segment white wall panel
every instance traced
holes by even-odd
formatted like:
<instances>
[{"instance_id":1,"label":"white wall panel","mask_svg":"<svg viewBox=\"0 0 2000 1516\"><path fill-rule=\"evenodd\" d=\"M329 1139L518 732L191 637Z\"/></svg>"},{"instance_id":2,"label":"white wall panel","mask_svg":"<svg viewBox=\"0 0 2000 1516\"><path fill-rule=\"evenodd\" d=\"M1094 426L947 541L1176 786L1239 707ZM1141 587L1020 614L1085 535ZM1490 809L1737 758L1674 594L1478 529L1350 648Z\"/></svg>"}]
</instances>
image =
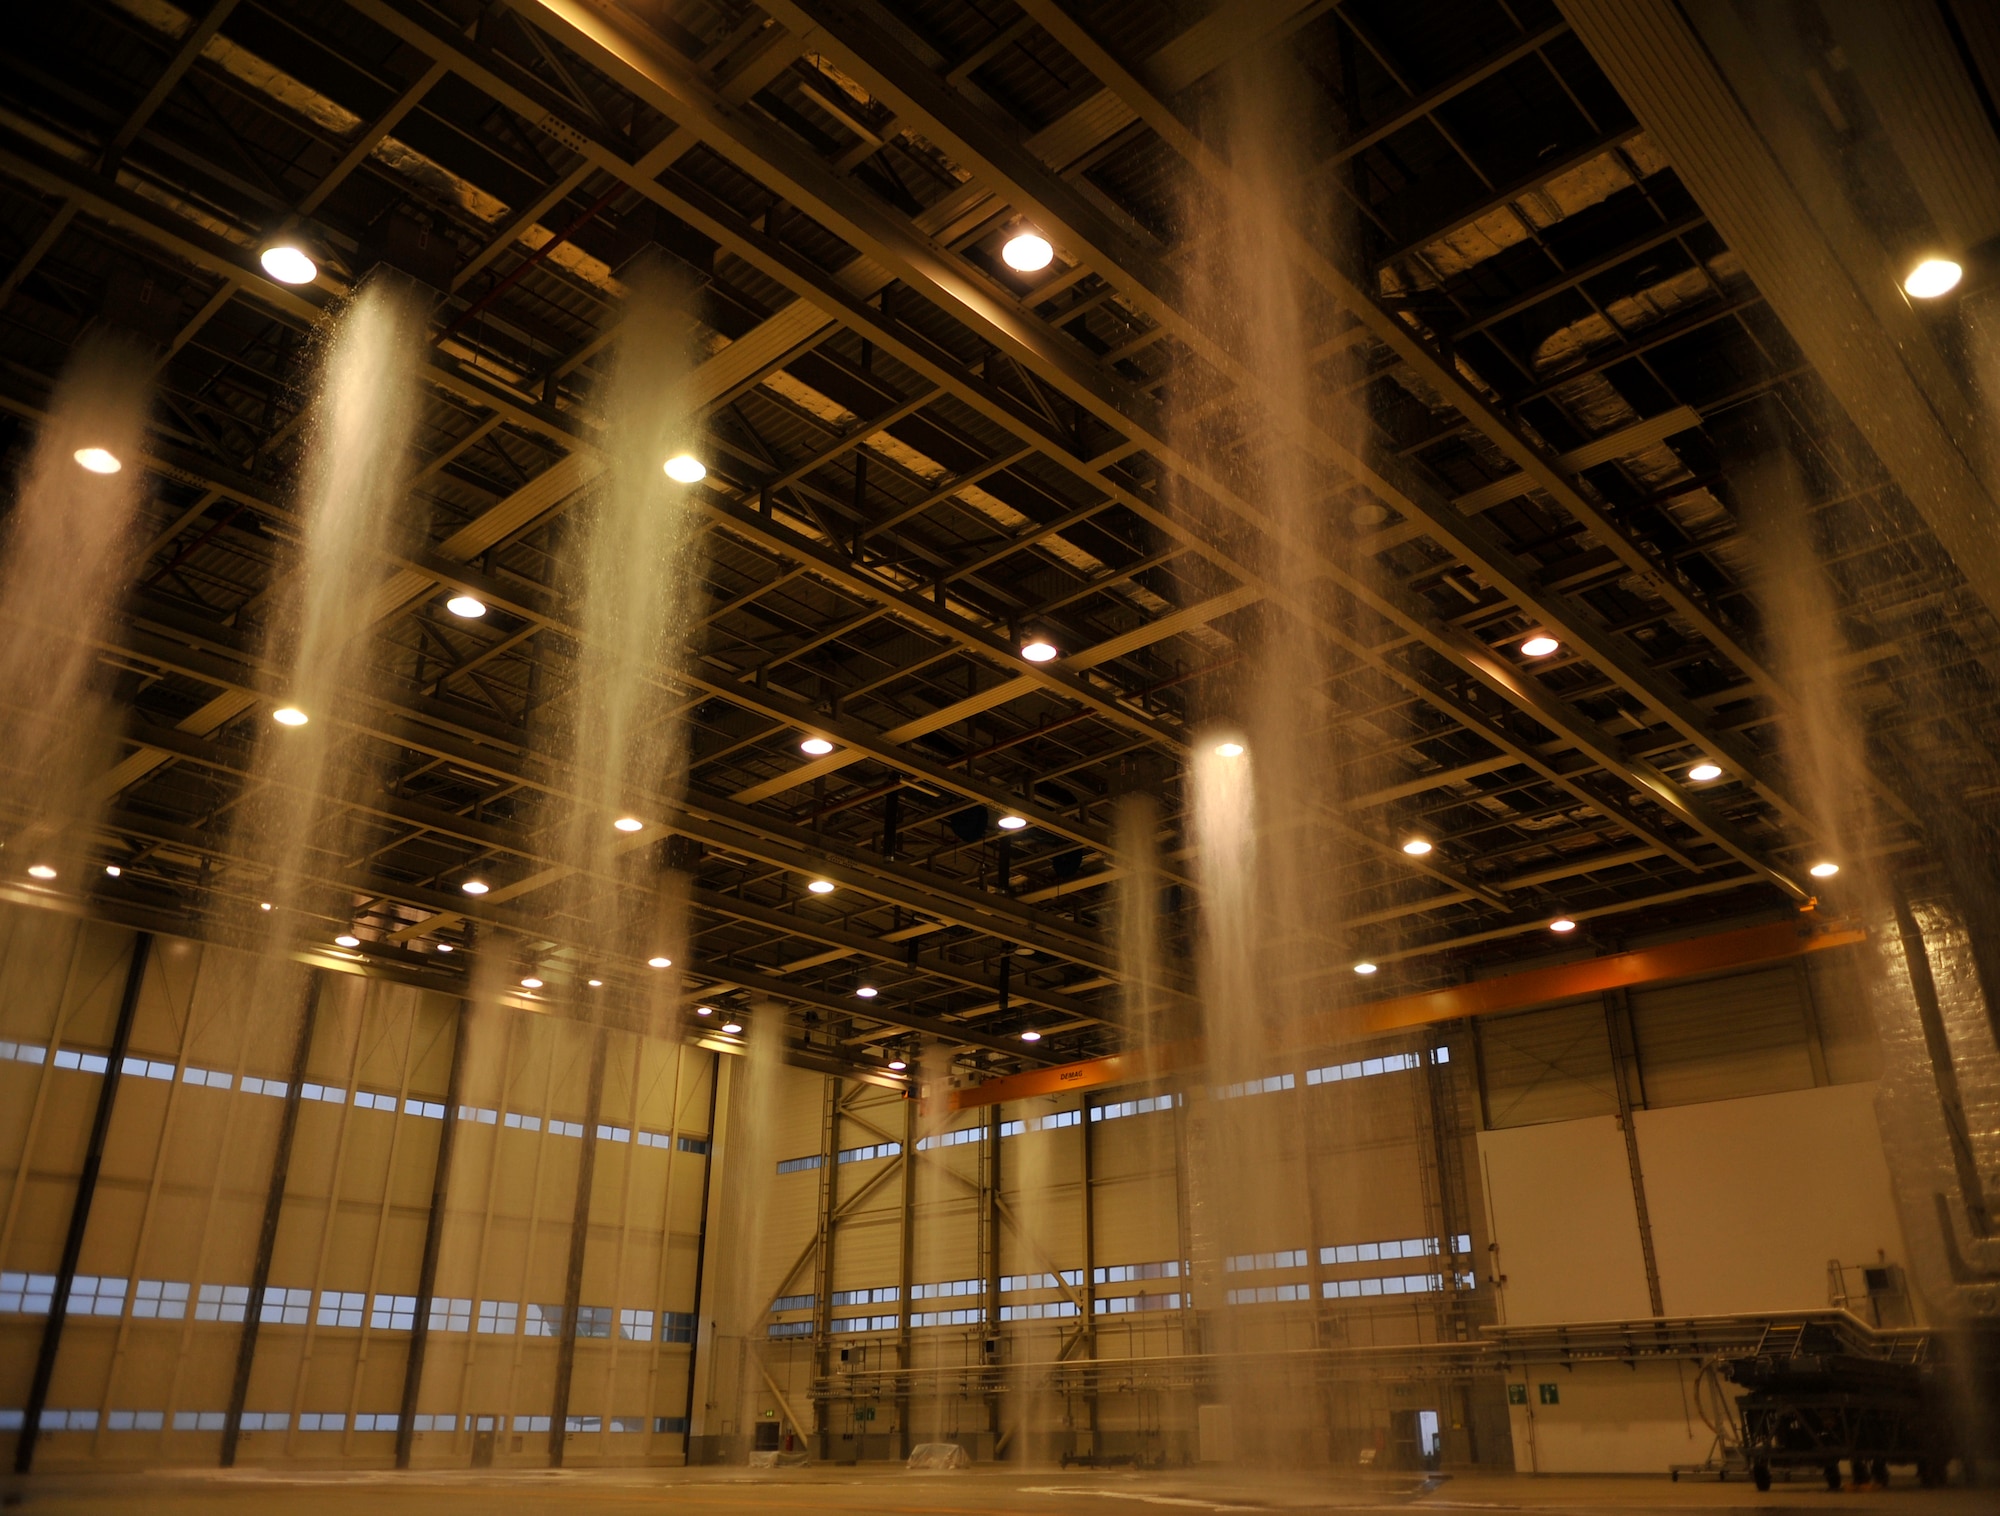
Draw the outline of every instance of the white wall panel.
<instances>
[{"instance_id":1,"label":"white wall panel","mask_svg":"<svg viewBox=\"0 0 2000 1516\"><path fill-rule=\"evenodd\" d=\"M1479 1146L1491 1237L1498 1243L1498 1265L1507 1282L1499 1298L1505 1324L1624 1320L1651 1315L1625 1144L1614 1116L1482 1132Z\"/></svg>"},{"instance_id":2,"label":"white wall panel","mask_svg":"<svg viewBox=\"0 0 2000 1516\"><path fill-rule=\"evenodd\" d=\"M1821 1309L1828 1305L1827 1261L1837 1259L1847 1265L1906 1262L1891 1180L1875 1122L1873 1084L1848 1084L1636 1113L1636 1126L1665 1308L1671 1314L1747 1313Z\"/></svg>"}]
</instances>

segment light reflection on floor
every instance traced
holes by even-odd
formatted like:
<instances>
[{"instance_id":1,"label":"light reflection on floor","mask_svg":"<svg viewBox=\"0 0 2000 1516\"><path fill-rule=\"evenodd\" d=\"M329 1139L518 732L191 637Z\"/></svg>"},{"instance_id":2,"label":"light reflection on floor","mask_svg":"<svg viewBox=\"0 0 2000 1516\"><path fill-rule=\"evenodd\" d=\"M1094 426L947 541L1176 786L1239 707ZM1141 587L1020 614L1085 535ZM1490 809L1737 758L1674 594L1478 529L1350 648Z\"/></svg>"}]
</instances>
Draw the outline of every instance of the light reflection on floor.
<instances>
[{"instance_id":1,"label":"light reflection on floor","mask_svg":"<svg viewBox=\"0 0 2000 1516\"><path fill-rule=\"evenodd\" d=\"M1818 1480L1781 1485L1765 1496L1743 1483L1672 1483L1663 1478L1366 1475L1333 1482L1325 1472L1246 1478L1239 1473L1206 1470L1145 1473L986 1468L926 1475L893 1469L814 1468L777 1471L639 1469L540 1471L164 1471L136 1474L49 1473L4 1484L7 1508L58 1516L222 1514L226 1516L330 1516L354 1511L380 1516L487 1516L491 1513L584 1511L603 1516L670 1511L676 1516L745 1516L818 1511L888 1516L1141 1516L1145 1513L1465 1512L1674 1513L1920 1512L1940 1516L1983 1516L1993 1510L1992 1491L1916 1489L1913 1479L1886 1491L1830 1492Z\"/></svg>"}]
</instances>

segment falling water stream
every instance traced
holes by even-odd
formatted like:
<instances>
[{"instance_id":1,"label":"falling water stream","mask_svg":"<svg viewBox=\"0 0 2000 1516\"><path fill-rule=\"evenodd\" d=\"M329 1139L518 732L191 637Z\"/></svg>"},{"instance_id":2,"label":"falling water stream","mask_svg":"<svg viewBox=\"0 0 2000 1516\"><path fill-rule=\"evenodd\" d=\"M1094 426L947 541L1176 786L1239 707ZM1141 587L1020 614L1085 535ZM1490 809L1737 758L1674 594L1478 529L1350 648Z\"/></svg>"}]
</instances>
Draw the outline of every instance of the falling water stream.
<instances>
[{"instance_id":1,"label":"falling water stream","mask_svg":"<svg viewBox=\"0 0 2000 1516\"><path fill-rule=\"evenodd\" d=\"M15 886L73 896L95 863L95 822L104 798L93 781L109 768L114 738L99 647L131 576L135 525L144 493L143 454L149 360L107 332L81 346L52 396L49 417L26 464L0 550L0 689L6 692L8 739L0 769L0 876Z\"/></svg>"}]
</instances>

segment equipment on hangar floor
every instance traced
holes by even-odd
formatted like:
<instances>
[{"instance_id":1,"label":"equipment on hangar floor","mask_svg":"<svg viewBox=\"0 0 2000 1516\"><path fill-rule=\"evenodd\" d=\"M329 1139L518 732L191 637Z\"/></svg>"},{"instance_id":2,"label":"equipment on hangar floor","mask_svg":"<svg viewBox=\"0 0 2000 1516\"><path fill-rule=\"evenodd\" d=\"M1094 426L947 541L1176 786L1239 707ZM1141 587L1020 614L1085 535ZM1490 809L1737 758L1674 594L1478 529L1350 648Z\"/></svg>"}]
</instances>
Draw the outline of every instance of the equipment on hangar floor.
<instances>
[{"instance_id":1,"label":"equipment on hangar floor","mask_svg":"<svg viewBox=\"0 0 2000 1516\"><path fill-rule=\"evenodd\" d=\"M1758 1489L1769 1490L1774 1469L1821 1468L1830 1488L1840 1488L1840 1462L1849 1461L1859 1482L1887 1483L1890 1464L1915 1465L1921 1484L1941 1483L1954 1446L1949 1406L1928 1359L1928 1338L1920 1334L1883 1334L1845 1330L1842 1322L1773 1322L1764 1332L1754 1353L1725 1361L1723 1374L1747 1391L1736 1407L1742 1423L1742 1450Z\"/></svg>"}]
</instances>

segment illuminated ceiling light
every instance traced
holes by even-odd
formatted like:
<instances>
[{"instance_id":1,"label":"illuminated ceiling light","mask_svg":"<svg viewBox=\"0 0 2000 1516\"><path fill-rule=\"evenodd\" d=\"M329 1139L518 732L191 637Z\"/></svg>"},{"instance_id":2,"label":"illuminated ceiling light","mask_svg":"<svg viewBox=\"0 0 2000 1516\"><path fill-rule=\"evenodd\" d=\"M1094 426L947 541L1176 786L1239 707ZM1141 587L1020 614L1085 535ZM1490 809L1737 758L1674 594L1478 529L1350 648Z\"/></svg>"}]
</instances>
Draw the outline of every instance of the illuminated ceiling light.
<instances>
[{"instance_id":1,"label":"illuminated ceiling light","mask_svg":"<svg viewBox=\"0 0 2000 1516\"><path fill-rule=\"evenodd\" d=\"M1693 782L1704 783L1719 778L1723 771L1721 767L1711 761L1704 760L1692 766L1688 771L1688 779Z\"/></svg>"},{"instance_id":2,"label":"illuminated ceiling light","mask_svg":"<svg viewBox=\"0 0 2000 1516\"><path fill-rule=\"evenodd\" d=\"M271 902L260 902L260 909L264 911L269 911L273 909Z\"/></svg>"},{"instance_id":3,"label":"illuminated ceiling light","mask_svg":"<svg viewBox=\"0 0 2000 1516\"><path fill-rule=\"evenodd\" d=\"M1031 1043L1041 1040L1041 1034L1036 1031L1031 1030L1020 1033L1020 1040Z\"/></svg>"},{"instance_id":4,"label":"illuminated ceiling light","mask_svg":"<svg viewBox=\"0 0 2000 1516\"><path fill-rule=\"evenodd\" d=\"M1055 660L1060 654L1059 648L1046 638L1037 636L1024 643L1020 649L1020 654L1023 659L1035 664L1044 664Z\"/></svg>"},{"instance_id":5,"label":"illuminated ceiling light","mask_svg":"<svg viewBox=\"0 0 2000 1516\"><path fill-rule=\"evenodd\" d=\"M1840 866L1836 863L1829 861L1822 861L1811 866L1808 872L1812 877L1824 879L1833 877L1840 872Z\"/></svg>"},{"instance_id":6,"label":"illuminated ceiling light","mask_svg":"<svg viewBox=\"0 0 2000 1516\"><path fill-rule=\"evenodd\" d=\"M108 877L116 878L122 876L122 867L115 865L107 865L104 871Z\"/></svg>"},{"instance_id":7,"label":"illuminated ceiling light","mask_svg":"<svg viewBox=\"0 0 2000 1516\"><path fill-rule=\"evenodd\" d=\"M338 935L333 939L336 945L345 948L357 948L360 944L360 939L350 932Z\"/></svg>"},{"instance_id":8,"label":"illuminated ceiling light","mask_svg":"<svg viewBox=\"0 0 2000 1516\"><path fill-rule=\"evenodd\" d=\"M41 880L51 880L57 877L57 869L45 864L36 864L29 867L27 871L31 877Z\"/></svg>"},{"instance_id":9,"label":"illuminated ceiling light","mask_svg":"<svg viewBox=\"0 0 2000 1516\"><path fill-rule=\"evenodd\" d=\"M73 457L75 462L87 471L101 475L111 475L122 471L122 462L118 457L106 449L98 447L85 447L74 452Z\"/></svg>"},{"instance_id":10,"label":"illuminated ceiling light","mask_svg":"<svg viewBox=\"0 0 2000 1516\"><path fill-rule=\"evenodd\" d=\"M259 260L266 274L278 282L294 286L312 283L319 272L316 260L292 239L280 239L262 249Z\"/></svg>"},{"instance_id":11,"label":"illuminated ceiling light","mask_svg":"<svg viewBox=\"0 0 2000 1516\"><path fill-rule=\"evenodd\" d=\"M834 744L825 738L816 736L808 736L799 743L801 751L811 756L824 756L833 752Z\"/></svg>"},{"instance_id":12,"label":"illuminated ceiling light","mask_svg":"<svg viewBox=\"0 0 2000 1516\"><path fill-rule=\"evenodd\" d=\"M1523 655L1532 658L1539 658L1547 656L1557 651L1560 645L1557 639L1543 632L1526 639L1519 648Z\"/></svg>"},{"instance_id":13,"label":"illuminated ceiling light","mask_svg":"<svg viewBox=\"0 0 2000 1516\"><path fill-rule=\"evenodd\" d=\"M602 987L603 980L593 978L587 980L587 985L592 988Z\"/></svg>"},{"instance_id":14,"label":"illuminated ceiling light","mask_svg":"<svg viewBox=\"0 0 2000 1516\"><path fill-rule=\"evenodd\" d=\"M672 966L672 959L663 955L657 955L648 959L648 966L657 969L664 969Z\"/></svg>"},{"instance_id":15,"label":"illuminated ceiling light","mask_svg":"<svg viewBox=\"0 0 2000 1516\"><path fill-rule=\"evenodd\" d=\"M1421 838L1413 838L1402 844L1401 849L1405 854L1414 857L1421 857L1427 855L1433 851L1433 845L1428 841Z\"/></svg>"},{"instance_id":16,"label":"illuminated ceiling light","mask_svg":"<svg viewBox=\"0 0 2000 1516\"><path fill-rule=\"evenodd\" d=\"M1576 930L1578 923L1573 919L1566 916L1558 916L1549 923L1549 928L1552 932L1561 933L1566 933Z\"/></svg>"},{"instance_id":17,"label":"illuminated ceiling light","mask_svg":"<svg viewBox=\"0 0 2000 1516\"><path fill-rule=\"evenodd\" d=\"M1246 750L1243 744L1233 741L1226 741L1216 746L1214 751L1217 756L1225 758L1235 758L1243 755Z\"/></svg>"},{"instance_id":18,"label":"illuminated ceiling light","mask_svg":"<svg viewBox=\"0 0 2000 1516\"><path fill-rule=\"evenodd\" d=\"M453 615L466 619L477 619L485 616L488 608L485 603L472 596L460 594L451 598L446 602L446 609Z\"/></svg>"},{"instance_id":19,"label":"illuminated ceiling light","mask_svg":"<svg viewBox=\"0 0 2000 1516\"><path fill-rule=\"evenodd\" d=\"M644 829L644 822L636 817L624 816L614 820L613 825L616 830L626 833L635 833Z\"/></svg>"},{"instance_id":20,"label":"illuminated ceiling light","mask_svg":"<svg viewBox=\"0 0 2000 1516\"><path fill-rule=\"evenodd\" d=\"M1355 964L1352 970L1358 975L1368 976L1378 972L1378 965L1368 961L1363 961Z\"/></svg>"},{"instance_id":21,"label":"illuminated ceiling light","mask_svg":"<svg viewBox=\"0 0 2000 1516\"><path fill-rule=\"evenodd\" d=\"M826 895L834 892L835 886L832 882L824 879L814 879L808 883L807 887L810 892L817 895Z\"/></svg>"},{"instance_id":22,"label":"illuminated ceiling light","mask_svg":"<svg viewBox=\"0 0 2000 1516\"><path fill-rule=\"evenodd\" d=\"M695 1013L700 1016L709 1016L714 1014L712 1007L704 1006L698 1006Z\"/></svg>"},{"instance_id":23,"label":"illuminated ceiling light","mask_svg":"<svg viewBox=\"0 0 2000 1516\"><path fill-rule=\"evenodd\" d=\"M464 893L474 896L482 896L489 892L490 886L483 881L476 879L463 881L461 888Z\"/></svg>"},{"instance_id":24,"label":"illuminated ceiling light","mask_svg":"<svg viewBox=\"0 0 2000 1516\"><path fill-rule=\"evenodd\" d=\"M905 1060L899 1058L890 1060L887 1066L890 1070L900 1072L907 1068L907 1064Z\"/></svg>"},{"instance_id":25,"label":"illuminated ceiling light","mask_svg":"<svg viewBox=\"0 0 2000 1516\"><path fill-rule=\"evenodd\" d=\"M544 981L532 974L523 978L520 982L522 987L530 990L542 988Z\"/></svg>"},{"instance_id":26,"label":"illuminated ceiling light","mask_svg":"<svg viewBox=\"0 0 2000 1516\"><path fill-rule=\"evenodd\" d=\"M743 1029L742 1024L732 1021L723 1024L721 1029L724 1033L733 1035L741 1033Z\"/></svg>"},{"instance_id":27,"label":"illuminated ceiling light","mask_svg":"<svg viewBox=\"0 0 2000 1516\"><path fill-rule=\"evenodd\" d=\"M677 483L691 485L699 482L705 478L707 471L705 465L691 454L683 452L675 455L665 462L664 471L670 479Z\"/></svg>"},{"instance_id":28,"label":"illuminated ceiling light","mask_svg":"<svg viewBox=\"0 0 2000 1516\"><path fill-rule=\"evenodd\" d=\"M1963 267L1954 260L1933 257L1921 260L1905 277L1902 288L1913 298L1929 300L1942 296L1958 286L1963 276Z\"/></svg>"},{"instance_id":29,"label":"illuminated ceiling light","mask_svg":"<svg viewBox=\"0 0 2000 1516\"><path fill-rule=\"evenodd\" d=\"M306 713L293 705L277 708L273 713L274 721L288 727L301 727L308 723L309 718Z\"/></svg>"},{"instance_id":30,"label":"illuminated ceiling light","mask_svg":"<svg viewBox=\"0 0 2000 1516\"><path fill-rule=\"evenodd\" d=\"M1017 814L1009 814L998 818L997 825L1001 830L1014 831L1025 828L1028 824L1027 819Z\"/></svg>"},{"instance_id":31,"label":"illuminated ceiling light","mask_svg":"<svg viewBox=\"0 0 2000 1516\"><path fill-rule=\"evenodd\" d=\"M1021 231L1010 237L1002 247L1001 256L1009 268L1022 273L1038 272L1048 267L1053 260L1054 252L1052 244L1045 238L1031 231Z\"/></svg>"},{"instance_id":32,"label":"illuminated ceiling light","mask_svg":"<svg viewBox=\"0 0 2000 1516\"><path fill-rule=\"evenodd\" d=\"M447 942L441 942L436 945L436 951L440 953L450 953L454 951L454 946Z\"/></svg>"},{"instance_id":33,"label":"illuminated ceiling light","mask_svg":"<svg viewBox=\"0 0 2000 1516\"><path fill-rule=\"evenodd\" d=\"M855 994L860 998L867 999L875 998L879 992L873 985L863 985L856 988Z\"/></svg>"}]
</instances>

